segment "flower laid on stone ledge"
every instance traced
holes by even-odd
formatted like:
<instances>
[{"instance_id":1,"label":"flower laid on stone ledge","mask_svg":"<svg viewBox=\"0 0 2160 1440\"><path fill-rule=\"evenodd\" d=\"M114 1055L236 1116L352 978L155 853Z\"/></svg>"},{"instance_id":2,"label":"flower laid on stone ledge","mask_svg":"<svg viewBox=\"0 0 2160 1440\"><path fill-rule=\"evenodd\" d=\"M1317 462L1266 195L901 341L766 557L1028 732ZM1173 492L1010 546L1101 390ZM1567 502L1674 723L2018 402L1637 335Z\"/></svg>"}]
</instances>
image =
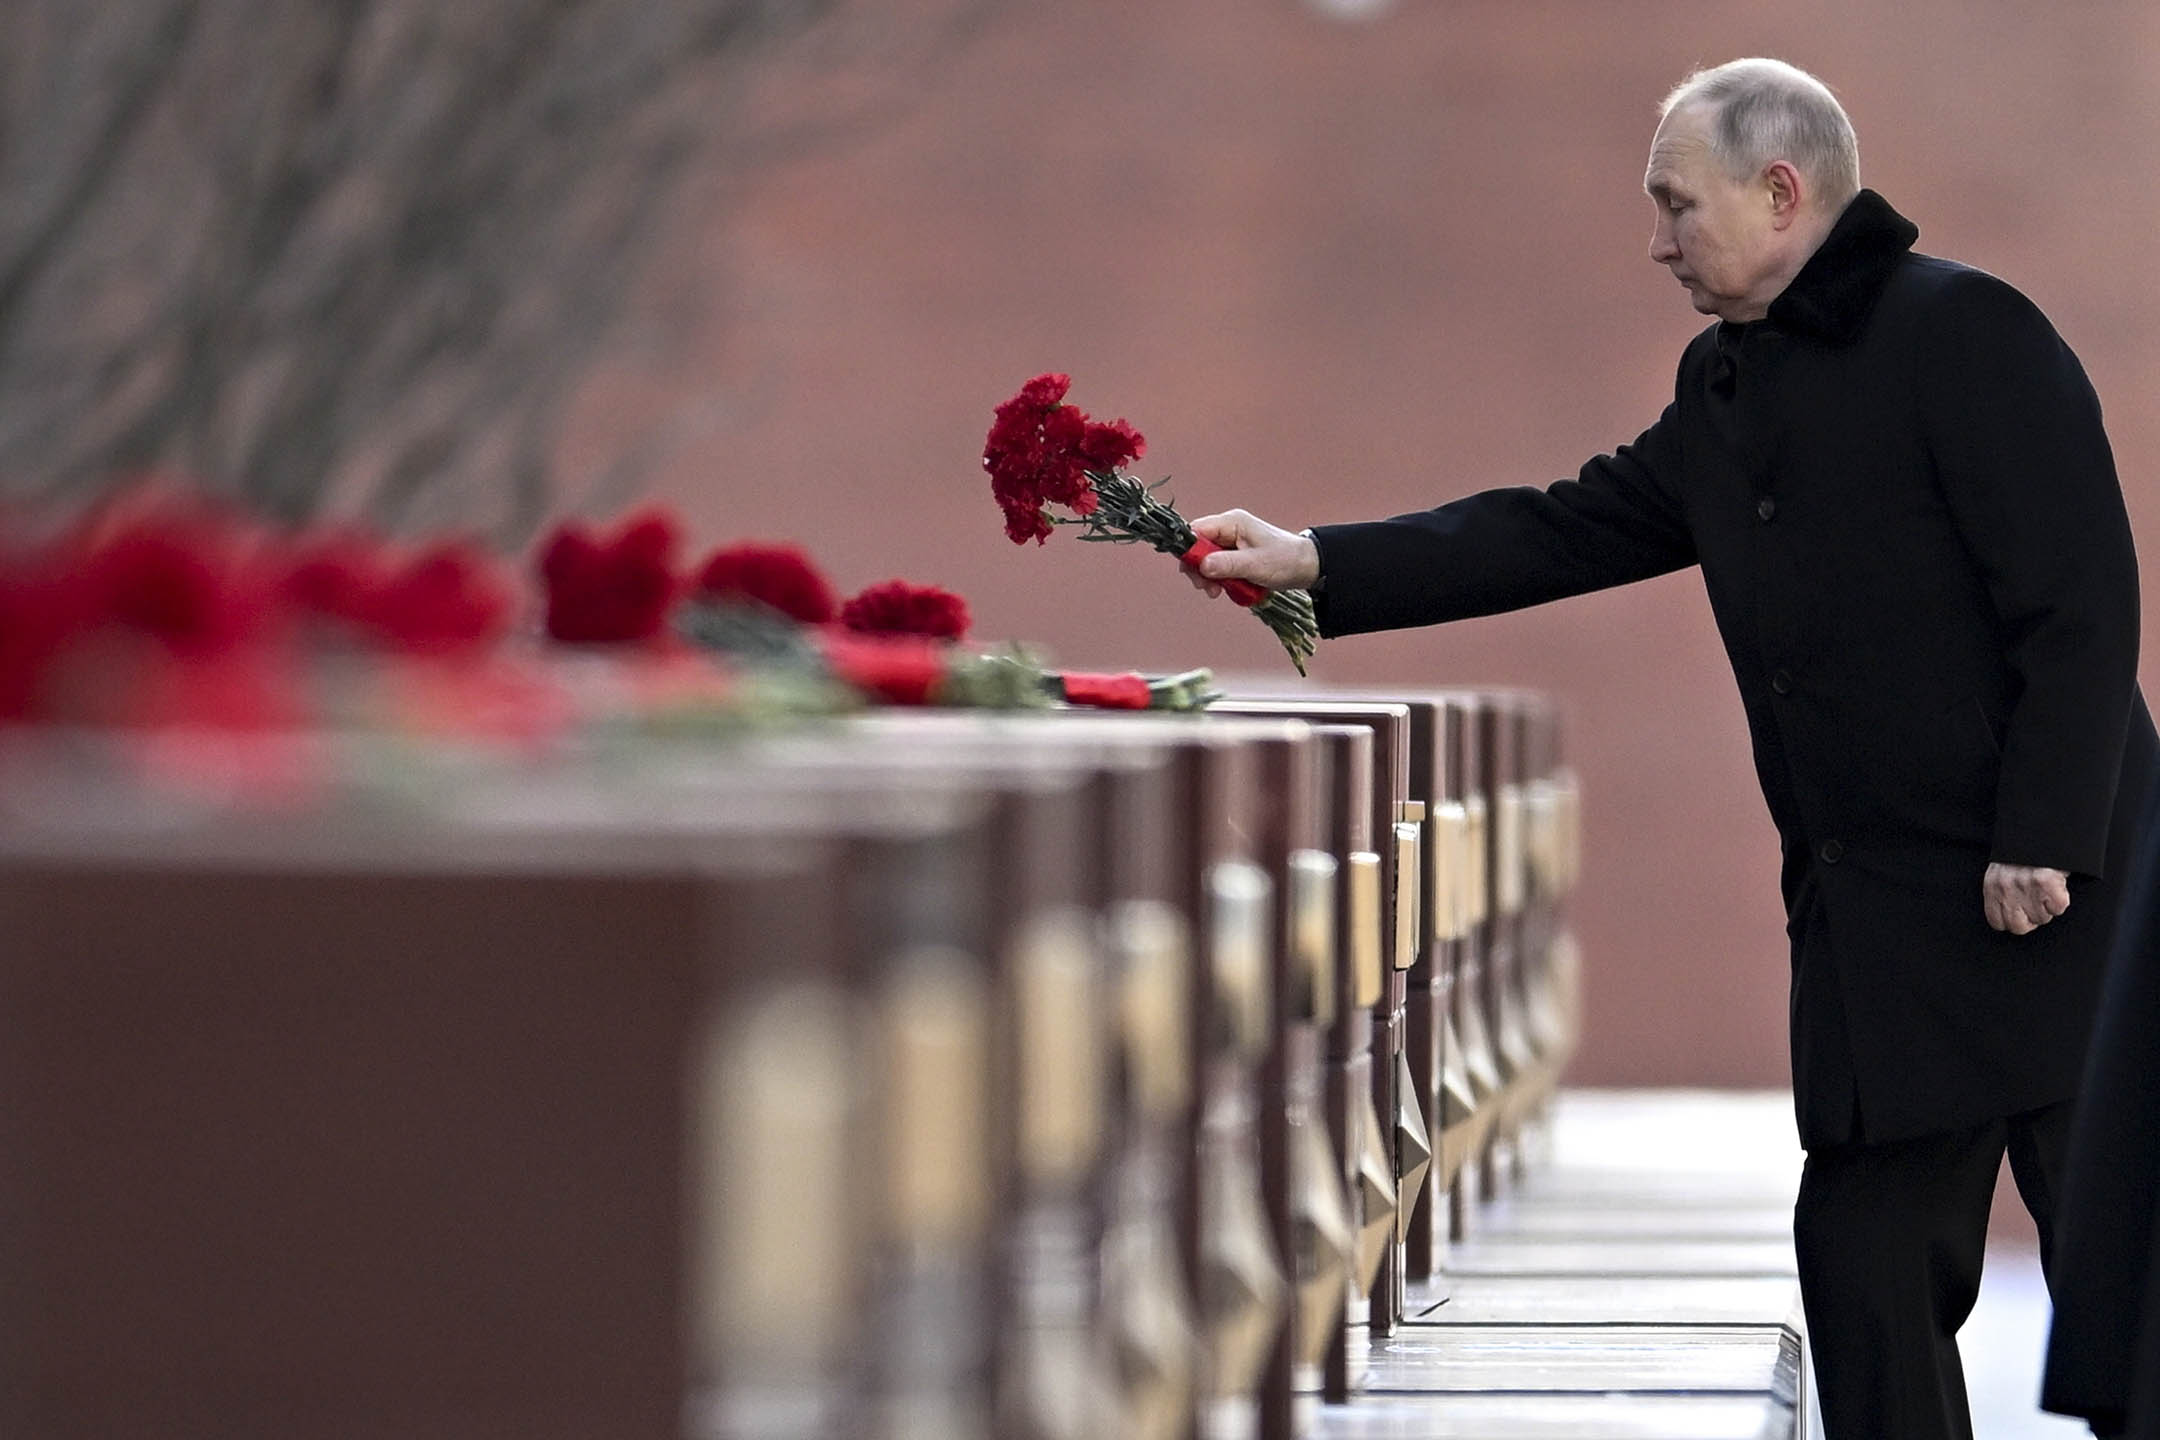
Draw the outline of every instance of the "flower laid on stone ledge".
<instances>
[{"instance_id":1,"label":"flower laid on stone ledge","mask_svg":"<svg viewBox=\"0 0 2160 1440\"><path fill-rule=\"evenodd\" d=\"M506 630L513 602L494 564L473 545L445 542L423 550L391 571L376 593L370 618L377 631L396 647L415 652L450 652L483 648Z\"/></svg>"},{"instance_id":2,"label":"flower laid on stone ledge","mask_svg":"<svg viewBox=\"0 0 2160 1440\"><path fill-rule=\"evenodd\" d=\"M1102 424L1067 402L1070 376L1054 373L1037 376L996 409L982 459L1009 538L1016 544L1045 541L1058 525L1080 526L1085 541L1125 544L1144 543L1192 568L1219 547L1198 536L1170 502L1156 497L1162 481L1150 486L1124 473L1124 467L1144 454L1145 438L1122 419ZM1244 581L1228 581L1222 587L1236 603L1254 611L1275 634L1302 675L1319 637L1310 595L1301 590L1270 591ZM1050 505L1069 511L1070 515L1051 514Z\"/></svg>"},{"instance_id":3,"label":"flower laid on stone ledge","mask_svg":"<svg viewBox=\"0 0 2160 1440\"><path fill-rule=\"evenodd\" d=\"M650 640L663 632L679 586L673 567L680 542L680 524L665 510L651 509L632 515L613 531L597 536L576 521L559 524L542 548L538 567L546 590L546 631L553 639L571 644L614 644Z\"/></svg>"},{"instance_id":4,"label":"flower laid on stone ledge","mask_svg":"<svg viewBox=\"0 0 2160 1440\"><path fill-rule=\"evenodd\" d=\"M494 560L470 542L438 542L408 557L394 554L382 542L350 530L305 543L286 559L276 587L279 598L302 620L343 632L344 638L416 654L464 652L484 648L506 632L515 604Z\"/></svg>"},{"instance_id":5,"label":"flower laid on stone ledge","mask_svg":"<svg viewBox=\"0 0 2160 1440\"><path fill-rule=\"evenodd\" d=\"M52 723L78 727L183 727L264 733L290 725L299 707L288 622L258 535L208 504L192 503L117 504L34 544L0 534L0 724Z\"/></svg>"},{"instance_id":6,"label":"flower laid on stone ledge","mask_svg":"<svg viewBox=\"0 0 2160 1440\"><path fill-rule=\"evenodd\" d=\"M142 514L85 536L77 563L81 583L75 592L86 607L77 618L91 625L109 625L155 639L181 655L209 656L229 653L273 624L273 606L258 569L245 563L243 536L213 515L177 509Z\"/></svg>"},{"instance_id":7,"label":"flower laid on stone ledge","mask_svg":"<svg viewBox=\"0 0 2160 1440\"><path fill-rule=\"evenodd\" d=\"M1109 675L1051 670L1017 646L990 653L977 653L936 635L897 631L875 632L840 624L804 626L764 602L746 603L742 595L695 593L675 618L676 631L688 642L745 669L790 674L804 681L806 690L818 682L834 681L875 704L1007 710L1036 709L1060 703L1097 708L1197 711L1217 698L1210 670L1200 669L1161 678L1132 673ZM965 607L959 596L950 596L964 617ZM931 591L931 587L907 587L910 592Z\"/></svg>"},{"instance_id":8,"label":"flower laid on stone ledge","mask_svg":"<svg viewBox=\"0 0 2160 1440\"><path fill-rule=\"evenodd\" d=\"M717 549L701 563L692 586L692 596L701 601L746 600L762 604L802 624L821 625L833 620L839 606L832 586L799 548L788 545L745 543Z\"/></svg>"},{"instance_id":9,"label":"flower laid on stone ledge","mask_svg":"<svg viewBox=\"0 0 2160 1440\"><path fill-rule=\"evenodd\" d=\"M910 635L957 641L965 636L972 620L965 599L943 588L894 580L868 587L846 602L839 612L840 623L849 630L869 634Z\"/></svg>"},{"instance_id":10,"label":"flower laid on stone ledge","mask_svg":"<svg viewBox=\"0 0 2160 1440\"><path fill-rule=\"evenodd\" d=\"M22 726L162 737L175 733L295 737L312 726L350 734L448 735L526 747L578 732L726 735L764 723L891 703L1021 710L1062 705L1196 709L1213 699L1208 671L1165 677L1060 673L1016 645L985 653L967 645L969 605L953 591L896 579L869 586L841 605L834 587L800 549L786 544L732 544L683 570L684 525L666 508L649 508L610 524L560 523L532 552L530 586L478 543L446 537L400 544L353 525L289 533L196 498L146 492L34 535L0 519L0 747Z\"/></svg>"}]
</instances>

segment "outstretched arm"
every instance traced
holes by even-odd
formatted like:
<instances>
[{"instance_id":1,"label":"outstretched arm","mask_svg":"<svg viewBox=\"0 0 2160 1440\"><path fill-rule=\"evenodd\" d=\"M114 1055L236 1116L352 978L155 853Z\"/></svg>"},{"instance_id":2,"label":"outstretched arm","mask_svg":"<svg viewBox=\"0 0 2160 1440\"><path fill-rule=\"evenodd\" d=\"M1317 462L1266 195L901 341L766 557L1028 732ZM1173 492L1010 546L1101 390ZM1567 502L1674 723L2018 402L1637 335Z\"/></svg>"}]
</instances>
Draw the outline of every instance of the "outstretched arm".
<instances>
[{"instance_id":1,"label":"outstretched arm","mask_svg":"<svg viewBox=\"0 0 2160 1440\"><path fill-rule=\"evenodd\" d=\"M1238 577L1276 588L1325 583L1315 598L1321 632L1333 636L1428 624L1508 611L1666 573L1696 562L1696 554L1678 496L1681 457L1676 414L1672 408L1634 443L1585 464L1576 478L1544 488L1493 489L1429 510L1373 522L1316 527L1308 537L1283 530L1240 510L1200 518L1192 527L1226 549L1206 559L1201 573L1209 583Z\"/></svg>"}]
</instances>

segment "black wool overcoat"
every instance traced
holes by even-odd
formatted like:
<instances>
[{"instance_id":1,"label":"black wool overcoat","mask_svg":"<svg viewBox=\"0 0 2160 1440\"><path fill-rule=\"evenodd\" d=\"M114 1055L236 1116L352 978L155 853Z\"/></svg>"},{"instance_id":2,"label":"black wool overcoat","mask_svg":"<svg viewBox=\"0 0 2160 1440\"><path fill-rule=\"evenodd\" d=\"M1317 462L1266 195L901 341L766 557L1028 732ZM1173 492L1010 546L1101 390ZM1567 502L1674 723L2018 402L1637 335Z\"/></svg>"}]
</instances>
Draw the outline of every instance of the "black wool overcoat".
<instances>
[{"instance_id":1,"label":"black wool overcoat","mask_svg":"<svg viewBox=\"0 0 2160 1440\"><path fill-rule=\"evenodd\" d=\"M1918 231L1874 192L1862 191L1762 322L1706 329L1682 354L1673 403L1639 439L1548 488L1497 489L1393 520L1315 528L1325 581L1318 602L1322 634L1336 636L1499 613L1699 565L1745 708L1758 776L1783 845L1783 884L1794 943L1792 1053L1802 1143L1893 1140L1965 1127L2074 1096L2156 737L2137 690L2138 584L2130 531L2097 398L2076 358L2026 297L1987 273L1911 252ZM1991 931L1982 912L1982 876L1990 860L2071 871L2071 910L2028 937Z\"/></svg>"}]
</instances>

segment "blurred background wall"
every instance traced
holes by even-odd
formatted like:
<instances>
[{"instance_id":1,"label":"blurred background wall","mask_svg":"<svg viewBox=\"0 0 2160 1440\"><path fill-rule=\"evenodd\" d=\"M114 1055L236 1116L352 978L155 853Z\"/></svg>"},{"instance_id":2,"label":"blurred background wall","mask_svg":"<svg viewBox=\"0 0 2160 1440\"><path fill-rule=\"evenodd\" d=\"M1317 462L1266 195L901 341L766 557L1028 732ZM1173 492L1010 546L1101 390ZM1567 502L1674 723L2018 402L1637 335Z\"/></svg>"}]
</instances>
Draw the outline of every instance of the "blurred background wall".
<instances>
[{"instance_id":1,"label":"blurred background wall","mask_svg":"<svg viewBox=\"0 0 2160 1440\"><path fill-rule=\"evenodd\" d=\"M1282 672L1263 628L1192 593L1162 559L1054 539L1041 549L1009 546L974 464L990 408L1037 370L1070 370L1081 406L1134 420L1188 515L1240 505L1292 527L1419 508L1496 483L1546 483L1639 432L1668 400L1679 350L1702 323L1646 251L1651 215L1639 186L1658 99L1692 67L1752 53L1780 56L1824 76L1846 103L1861 137L1864 178L1922 227L1921 248L2002 273L2039 301L2086 363L2102 395L2144 554L2160 556L2160 494L2149 458L2160 442L2160 289L2148 257L2160 224L2160 9L2127 3L1611 0L1403 0L1356 24L1294 0L1106 0L1004 8L877 132L775 169L659 273L703 319L586 392L569 451L592 465L627 432L696 410L696 437L659 468L655 486L710 536L798 537L848 586L898 575L953 586L973 601L980 637L1024 636L1074 664ZM1589 799L1589 869L1578 905L1592 1016L1576 1078L1594 1083L1784 1084L1787 973L1775 841L1753 781L1740 708L1694 572L1511 617L1323 645L1317 681L1423 684L1496 680L1564 696Z\"/></svg>"}]
</instances>

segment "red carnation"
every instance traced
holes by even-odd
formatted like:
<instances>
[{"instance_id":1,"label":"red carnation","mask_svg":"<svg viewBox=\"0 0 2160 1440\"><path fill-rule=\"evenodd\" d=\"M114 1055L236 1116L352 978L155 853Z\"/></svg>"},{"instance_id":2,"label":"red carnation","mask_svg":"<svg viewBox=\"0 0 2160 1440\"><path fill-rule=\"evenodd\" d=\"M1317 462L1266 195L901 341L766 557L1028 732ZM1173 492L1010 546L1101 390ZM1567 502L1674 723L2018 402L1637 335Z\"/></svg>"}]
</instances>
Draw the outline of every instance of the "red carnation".
<instances>
[{"instance_id":1,"label":"red carnation","mask_svg":"<svg viewBox=\"0 0 2160 1440\"><path fill-rule=\"evenodd\" d=\"M1004 523L1007 536L1014 544L1022 544L1031 539L1039 543L1047 540L1054 528L1039 507L1031 508L1005 507L1004 512Z\"/></svg>"},{"instance_id":2,"label":"red carnation","mask_svg":"<svg viewBox=\"0 0 2160 1440\"><path fill-rule=\"evenodd\" d=\"M183 654L202 656L220 653L260 628L269 616L269 588L252 583L236 560L230 535L216 523L174 515L139 520L93 548L85 565L97 618L142 631Z\"/></svg>"},{"instance_id":3,"label":"red carnation","mask_svg":"<svg viewBox=\"0 0 2160 1440\"><path fill-rule=\"evenodd\" d=\"M970 627L970 616L966 602L958 594L933 586L918 586L899 579L868 587L846 603L838 618L848 630L864 633L917 636L958 641Z\"/></svg>"},{"instance_id":4,"label":"red carnation","mask_svg":"<svg viewBox=\"0 0 2160 1440\"><path fill-rule=\"evenodd\" d=\"M649 566L671 566L680 542L680 524L671 513L656 507L636 514L625 521L615 540L615 552Z\"/></svg>"},{"instance_id":5,"label":"red carnation","mask_svg":"<svg viewBox=\"0 0 2160 1440\"><path fill-rule=\"evenodd\" d=\"M300 613L363 626L374 596L382 584L385 561L380 543L367 534L348 532L315 540L301 548L284 563L274 585L280 599Z\"/></svg>"},{"instance_id":6,"label":"red carnation","mask_svg":"<svg viewBox=\"0 0 2160 1440\"><path fill-rule=\"evenodd\" d=\"M491 561L472 546L445 542L424 552L381 583L369 599L367 618L373 629L398 648L411 651L448 652L478 648L499 636L508 620L512 599Z\"/></svg>"},{"instance_id":7,"label":"red carnation","mask_svg":"<svg viewBox=\"0 0 2160 1440\"><path fill-rule=\"evenodd\" d=\"M596 537L576 521L559 525L542 549L539 568L547 591L546 627L550 636L566 643L621 643L647 640L661 632L678 587L672 564L679 544L679 525L669 513L655 509L631 517L611 536Z\"/></svg>"},{"instance_id":8,"label":"red carnation","mask_svg":"<svg viewBox=\"0 0 2160 1440\"><path fill-rule=\"evenodd\" d=\"M1070 376L1062 373L1045 373L1025 383L1013 403L1037 410L1046 410L1060 404L1069 391L1071 383Z\"/></svg>"},{"instance_id":9,"label":"red carnation","mask_svg":"<svg viewBox=\"0 0 2160 1440\"><path fill-rule=\"evenodd\" d=\"M497 637L506 625L513 600L491 560L474 546L443 543L401 562L382 542L363 532L352 531L315 539L285 562L275 584L279 596L297 611L340 623L359 635L406 651L447 651L477 646Z\"/></svg>"},{"instance_id":10,"label":"red carnation","mask_svg":"<svg viewBox=\"0 0 2160 1440\"><path fill-rule=\"evenodd\" d=\"M820 625L832 621L838 604L831 585L799 548L782 545L742 544L714 551L699 567L694 589L700 599L749 599L805 624Z\"/></svg>"},{"instance_id":11,"label":"red carnation","mask_svg":"<svg viewBox=\"0 0 2160 1440\"><path fill-rule=\"evenodd\" d=\"M1004 513L1007 535L1017 543L1046 539L1052 528L1041 512L1045 504L1060 504L1085 517L1096 508L1097 498L1085 472L1089 468L1083 450L1088 438L1089 418L1076 407L1061 403L1070 386L1069 376L1048 373L1029 381L1014 398L997 407L985 444L984 464L990 475L993 494Z\"/></svg>"},{"instance_id":12,"label":"red carnation","mask_svg":"<svg viewBox=\"0 0 2160 1440\"><path fill-rule=\"evenodd\" d=\"M1112 423L1087 423L1079 449L1087 470L1101 472L1113 471L1139 458L1145 452L1145 438L1121 417Z\"/></svg>"},{"instance_id":13,"label":"red carnation","mask_svg":"<svg viewBox=\"0 0 2160 1440\"><path fill-rule=\"evenodd\" d=\"M88 622L88 589L81 576L56 565L48 555L0 553L0 724L30 719L42 710L49 673L72 639Z\"/></svg>"}]
</instances>

